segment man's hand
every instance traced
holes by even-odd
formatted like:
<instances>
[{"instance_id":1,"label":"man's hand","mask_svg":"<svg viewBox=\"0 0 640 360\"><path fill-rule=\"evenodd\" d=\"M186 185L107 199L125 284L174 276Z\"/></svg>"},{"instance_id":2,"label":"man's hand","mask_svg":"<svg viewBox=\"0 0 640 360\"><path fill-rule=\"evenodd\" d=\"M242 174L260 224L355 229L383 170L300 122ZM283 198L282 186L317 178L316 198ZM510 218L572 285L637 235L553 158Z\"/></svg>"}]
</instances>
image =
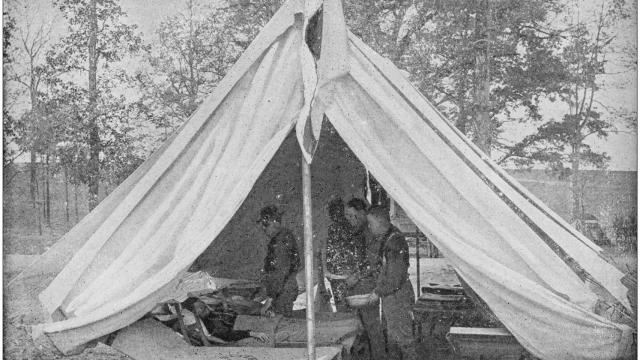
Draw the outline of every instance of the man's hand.
<instances>
[{"instance_id":1,"label":"man's hand","mask_svg":"<svg viewBox=\"0 0 640 360\"><path fill-rule=\"evenodd\" d=\"M260 310L260 314L261 316L270 318L275 317L275 313L271 308L272 303L273 299L271 298L266 298L263 305Z\"/></svg>"},{"instance_id":2,"label":"man's hand","mask_svg":"<svg viewBox=\"0 0 640 360\"><path fill-rule=\"evenodd\" d=\"M329 302L332 296L330 292L329 292L325 289L321 289L319 292L319 297L325 301L325 302Z\"/></svg>"},{"instance_id":3,"label":"man's hand","mask_svg":"<svg viewBox=\"0 0 640 360\"><path fill-rule=\"evenodd\" d=\"M268 297L265 289L262 287L259 292L255 294L253 299L252 300L259 302L261 302L267 299Z\"/></svg>"},{"instance_id":4,"label":"man's hand","mask_svg":"<svg viewBox=\"0 0 640 360\"><path fill-rule=\"evenodd\" d=\"M375 292L373 292L369 294L368 301L367 301L369 305L373 305L378 303L380 298Z\"/></svg>"},{"instance_id":5,"label":"man's hand","mask_svg":"<svg viewBox=\"0 0 640 360\"><path fill-rule=\"evenodd\" d=\"M350 275L346 280L346 284L348 287L352 287L356 285L359 281L358 277L357 277L354 275Z\"/></svg>"},{"instance_id":6,"label":"man's hand","mask_svg":"<svg viewBox=\"0 0 640 360\"><path fill-rule=\"evenodd\" d=\"M249 334L251 337L255 338L264 343L266 343L270 341L270 338L267 334L262 332L258 332L250 331Z\"/></svg>"}]
</instances>

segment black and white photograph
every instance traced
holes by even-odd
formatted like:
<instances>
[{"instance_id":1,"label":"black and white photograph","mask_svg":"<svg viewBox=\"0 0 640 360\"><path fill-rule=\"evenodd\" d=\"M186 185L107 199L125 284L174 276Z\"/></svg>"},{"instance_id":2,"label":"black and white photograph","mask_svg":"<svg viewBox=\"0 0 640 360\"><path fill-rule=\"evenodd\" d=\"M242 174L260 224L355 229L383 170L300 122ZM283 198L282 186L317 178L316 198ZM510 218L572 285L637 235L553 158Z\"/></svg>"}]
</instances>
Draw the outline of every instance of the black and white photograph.
<instances>
[{"instance_id":1,"label":"black and white photograph","mask_svg":"<svg viewBox=\"0 0 640 360\"><path fill-rule=\"evenodd\" d=\"M2 104L3 162L2 179L3 359L16 360L616 360L637 359L638 0L2 0Z\"/></svg>"}]
</instances>

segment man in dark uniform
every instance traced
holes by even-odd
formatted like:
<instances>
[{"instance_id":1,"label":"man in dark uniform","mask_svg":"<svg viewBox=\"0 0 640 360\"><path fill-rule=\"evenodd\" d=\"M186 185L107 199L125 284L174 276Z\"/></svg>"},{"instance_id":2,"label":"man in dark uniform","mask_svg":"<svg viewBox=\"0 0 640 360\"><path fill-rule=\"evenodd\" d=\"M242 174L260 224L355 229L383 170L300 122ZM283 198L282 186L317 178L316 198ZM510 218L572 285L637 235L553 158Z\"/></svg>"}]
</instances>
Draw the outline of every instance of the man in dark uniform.
<instances>
[{"instance_id":1,"label":"man in dark uniform","mask_svg":"<svg viewBox=\"0 0 640 360\"><path fill-rule=\"evenodd\" d=\"M348 202L345 208L345 215L348 221L353 228L354 236L359 236L365 244L366 253L363 265L358 273L351 276L346 280L348 290L347 295L368 294L374 290L376 283L377 275L381 267L382 261L380 254L380 248L381 244L373 237L367 225L367 205L362 199L354 198ZM368 338L370 350L373 359L378 360L386 359L385 341L382 323L380 317L379 307L376 303L369 306L358 309L358 314Z\"/></svg>"},{"instance_id":2,"label":"man in dark uniform","mask_svg":"<svg viewBox=\"0 0 640 360\"><path fill-rule=\"evenodd\" d=\"M364 238L361 234L354 234L352 227L347 220L345 216L344 204L341 198L331 200L328 206L328 210L329 216L332 222L327 229L326 252L326 264L327 276L329 279L335 300L337 305L343 305L345 296L347 295L345 279L337 278L341 276L356 274L362 270L363 264L366 257L366 246Z\"/></svg>"},{"instance_id":3,"label":"man in dark uniform","mask_svg":"<svg viewBox=\"0 0 640 360\"><path fill-rule=\"evenodd\" d=\"M383 315L386 322L388 358L408 360L416 359L412 328L413 322L412 310L415 300L413 288L408 276L409 260L408 246L405 237L390 222L388 209L384 207L372 207L369 211L367 217L369 229L373 235L382 245L381 251L383 260L382 267L377 278L376 285L369 297L370 303L377 303L381 298Z\"/></svg>"},{"instance_id":4,"label":"man in dark uniform","mask_svg":"<svg viewBox=\"0 0 640 360\"><path fill-rule=\"evenodd\" d=\"M265 288L267 296L273 299L272 306L273 311L288 317L291 316L294 302L298 294L296 275L300 267L300 259L296 240L292 232L281 225L281 218L282 214L276 206L271 205L263 208L260 212L258 221L269 240L267 247L267 253L264 264L262 282Z\"/></svg>"}]
</instances>

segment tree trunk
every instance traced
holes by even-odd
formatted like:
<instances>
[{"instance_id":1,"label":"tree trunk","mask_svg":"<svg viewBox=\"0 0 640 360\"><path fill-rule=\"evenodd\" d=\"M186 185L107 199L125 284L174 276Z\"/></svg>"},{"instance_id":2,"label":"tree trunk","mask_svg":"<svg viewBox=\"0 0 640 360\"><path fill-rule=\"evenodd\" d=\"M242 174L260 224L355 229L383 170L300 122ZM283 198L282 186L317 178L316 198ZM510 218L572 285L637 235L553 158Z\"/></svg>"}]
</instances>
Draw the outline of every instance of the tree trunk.
<instances>
[{"instance_id":1,"label":"tree trunk","mask_svg":"<svg viewBox=\"0 0 640 360\"><path fill-rule=\"evenodd\" d=\"M187 5L189 9L189 42L186 55L188 64L189 74L189 111L190 113L195 110L197 102L198 88L198 80L196 75L197 69L195 63L195 51L194 49L197 35L195 34L194 25L194 18L195 4L190 0Z\"/></svg>"},{"instance_id":2,"label":"tree trunk","mask_svg":"<svg viewBox=\"0 0 640 360\"><path fill-rule=\"evenodd\" d=\"M79 222L79 218L78 201L78 194L79 190L78 187L78 183L74 184L74 195L75 199L74 204L75 211L76 223Z\"/></svg>"},{"instance_id":3,"label":"tree trunk","mask_svg":"<svg viewBox=\"0 0 640 360\"><path fill-rule=\"evenodd\" d=\"M36 215L36 221L39 235L43 236L43 231L42 220L40 212L40 206L41 200L40 202L37 198L39 194L39 189L37 181L36 182L36 200L34 203L34 212Z\"/></svg>"},{"instance_id":4,"label":"tree trunk","mask_svg":"<svg viewBox=\"0 0 640 360\"><path fill-rule=\"evenodd\" d=\"M579 144L572 144L571 163L572 170L571 177L571 201L572 203L571 218L574 222L582 219L581 207L581 203L582 195L581 197L580 178L580 173L579 175L580 167Z\"/></svg>"},{"instance_id":5,"label":"tree trunk","mask_svg":"<svg viewBox=\"0 0 640 360\"><path fill-rule=\"evenodd\" d=\"M35 79L34 64L34 58L30 57L30 69L29 90L31 110L31 115L30 119L31 123L30 133L31 131L30 166L30 196L35 208L36 208L37 188L37 157L36 142L39 126L39 112L37 88Z\"/></svg>"},{"instance_id":6,"label":"tree trunk","mask_svg":"<svg viewBox=\"0 0 640 360\"><path fill-rule=\"evenodd\" d=\"M406 39L407 35L406 34L404 38L400 38L400 31L404 22L404 18L406 13L406 9L401 5L400 5L397 12L394 26L393 37L395 44L395 48L393 54L393 63L400 68L402 64L402 58L407 47L409 43Z\"/></svg>"},{"instance_id":7,"label":"tree trunk","mask_svg":"<svg viewBox=\"0 0 640 360\"><path fill-rule=\"evenodd\" d=\"M43 170L41 173L40 184L41 182L41 192L39 195L41 196L41 200L39 201L41 214L44 223L45 220L46 222L46 212L45 203L46 205L45 199L46 195L45 188L45 170L43 165Z\"/></svg>"},{"instance_id":8,"label":"tree trunk","mask_svg":"<svg viewBox=\"0 0 640 360\"><path fill-rule=\"evenodd\" d=\"M489 113L490 107L490 74L491 66L490 62L491 56L491 11L489 1L480 1L476 14L477 14L475 28L476 33L475 52L475 82L474 86L475 108L475 142L482 151L489 156L491 155L493 127Z\"/></svg>"},{"instance_id":9,"label":"tree trunk","mask_svg":"<svg viewBox=\"0 0 640 360\"><path fill-rule=\"evenodd\" d=\"M43 231L42 226L42 222L38 197L39 197L39 187L37 175L37 157L32 154L31 158L33 162L32 171L31 175L33 176L33 180L30 185L33 191L32 194L32 210L35 217L35 222L38 229L38 234L42 235Z\"/></svg>"},{"instance_id":10,"label":"tree trunk","mask_svg":"<svg viewBox=\"0 0 640 360\"><path fill-rule=\"evenodd\" d=\"M97 18L97 9L96 0L91 0L89 7L90 26L89 31L89 42L88 75L89 107L94 112L90 115L89 136L89 140L90 156L88 170L89 199L88 200L89 210L92 210L98 203L100 167L99 160L100 148L101 144L97 116L95 111L97 103L97 63L98 59L97 46L97 35L98 31Z\"/></svg>"},{"instance_id":11,"label":"tree trunk","mask_svg":"<svg viewBox=\"0 0 640 360\"><path fill-rule=\"evenodd\" d=\"M45 217L48 226L51 227L51 212L50 205L51 207L50 194L50 155L48 154L46 155L45 170L44 185L45 197L44 199Z\"/></svg>"},{"instance_id":12,"label":"tree trunk","mask_svg":"<svg viewBox=\"0 0 640 360\"><path fill-rule=\"evenodd\" d=\"M40 215L38 206L37 201L38 188L37 177L37 158L35 150L32 147L30 157L30 195L32 206L32 210L35 217L35 222L37 225L39 230L39 234L42 235L42 227L40 223Z\"/></svg>"},{"instance_id":13,"label":"tree trunk","mask_svg":"<svg viewBox=\"0 0 640 360\"><path fill-rule=\"evenodd\" d=\"M30 183L29 187L30 191L30 199L35 206L36 199L37 179L37 162L36 153L33 147L30 152L30 164L29 168L30 176Z\"/></svg>"},{"instance_id":14,"label":"tree trunk","mask_svg":"<svg viewBox=\"0 0 640 360\"><path fill-rule=\"evenodd\" d=\"M68 186L69 182L68 177L68 171L65 165L64 169L64 173L65 193L65 216L66 224L69 225L70 218L69 211L69 190Z\"/></svg>"},{"instance_id":15,"label":"tree trunk","mask_svg":"<svg viewBox=\"0 0 640 360\"><path fill-rule=\"evenodd\" d=\"M45 160L41 157L41 163L43 163L43 169L41 172L41 177L40 181L41 191L38 193L41 197L39 203L40 206L39 211L42 217L40 222L42 223L42 227L44 228L44 224L47 220L46 199L46 169Z\"/></svg>"}]
</instances>

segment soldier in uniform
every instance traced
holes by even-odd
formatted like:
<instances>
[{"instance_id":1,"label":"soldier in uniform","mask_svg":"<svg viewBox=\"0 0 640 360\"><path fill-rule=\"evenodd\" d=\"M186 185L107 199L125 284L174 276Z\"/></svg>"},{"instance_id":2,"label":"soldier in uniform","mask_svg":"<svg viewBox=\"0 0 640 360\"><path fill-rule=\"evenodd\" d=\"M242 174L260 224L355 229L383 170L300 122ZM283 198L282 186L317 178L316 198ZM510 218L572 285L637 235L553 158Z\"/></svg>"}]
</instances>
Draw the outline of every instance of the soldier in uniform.
<instances>
[{"instance_id":1,"label":"soldier in uniform","mask_svg":"<svg viewBox=\"0 0 640 360\"><path fill-rule=\"evenodd\" d=\"M282 214L276 206L271 205L263 208L260 212L258 221L269 240L267 247L267 254L265 258L263 272L262 280L267 296L273 299L272 306L273 311L288 317L291 316L294 302L298 294L296 275L300 267L300 259L296 239L292 232L281 225L281 218Z\"/></svg>"},{"instance_id":2,"label":"soldier in uniform","mask_svg":"<svg viewBox=\"0 0 640 360\"><path fill-rule=\"evenodd\" d=\"M363 265L358 273L352 275L347 278L346 283L348 288L347 295L369 294L375 288L378 271L380 270L382 262L380 254L380 244L372 235L367 225L367 205L362 199L354 198L348 202L345 208L345 216L352 227L354 232L354 236L360 236L365 245L365 257ZM378 360L386 359L385 341L382 323L379 314L379 306L376 304L371 304L370 306L359 308L357 312L369 340L370 353L373 359Z\"/></svg>"},{"instance_id":3,"label":"soldier in uniform","mask_svg":"<svg viewBox=\"0 0 640 360\"><path fill-rule=\"evenodd\" d=\"M375 238L382 244L381 251L383 262L382 267L378 275L375 287L369 296L370 303L377 303L381 298L383 315L386 322L388 359L416 360L415 346L413 338L413 331L412 311L415 300L413 288L408 276L409 260L408 246L405 237L390 222L388 209L383 207L372 207L367 216L369 229Z\"/></svg>"},{"instance_id":4,"label":"soldier in uniform","mask_svg":"<svg viewBox=\"0 0 640 360\"><path fill-rule=\"evenodd\" d=\"M347 295L345 280L338 277L343 276L347 276L358 273L361 269L366 255L366 245L363 236L354 233L344 214L344 204L341 198L336 198L330 202L328 208L329 216L332 222L327 229L326 254L326 264L327 276L330 280L332 290L335 298L336 304L343 305L345 296Z\"/></svg>"}]
</instances>

